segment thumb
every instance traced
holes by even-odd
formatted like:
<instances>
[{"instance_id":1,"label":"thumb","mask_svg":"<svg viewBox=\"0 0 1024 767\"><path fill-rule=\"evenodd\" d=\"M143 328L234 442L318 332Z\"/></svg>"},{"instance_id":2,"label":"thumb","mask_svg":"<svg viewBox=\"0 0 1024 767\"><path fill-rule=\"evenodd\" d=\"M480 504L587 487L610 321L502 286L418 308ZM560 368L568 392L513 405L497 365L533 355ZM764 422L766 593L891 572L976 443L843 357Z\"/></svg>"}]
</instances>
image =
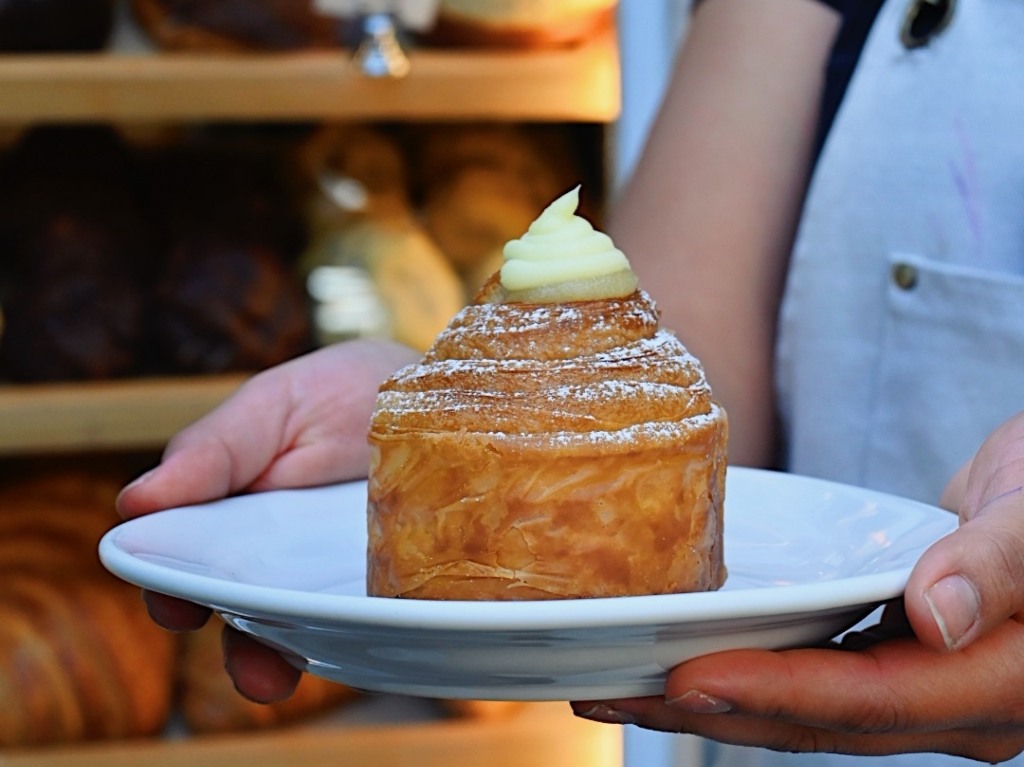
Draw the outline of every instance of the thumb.
<instances>
[{"instance_id":1,"label":"thumb","mask_svg":"<svg viewBox=\"0 0 1024 767\"><path fill-rule=\"evenodd\" d=\"M907 614L919 639L926 645L953 650L964 647L1013 615L1024 611L1024 413L999 428L985 441L968 468L958 473L949 486L943 500L958 511L961 523L959 529L930 547L918 562L908 581L905 596Z\"/></svg>"}]
</instances>

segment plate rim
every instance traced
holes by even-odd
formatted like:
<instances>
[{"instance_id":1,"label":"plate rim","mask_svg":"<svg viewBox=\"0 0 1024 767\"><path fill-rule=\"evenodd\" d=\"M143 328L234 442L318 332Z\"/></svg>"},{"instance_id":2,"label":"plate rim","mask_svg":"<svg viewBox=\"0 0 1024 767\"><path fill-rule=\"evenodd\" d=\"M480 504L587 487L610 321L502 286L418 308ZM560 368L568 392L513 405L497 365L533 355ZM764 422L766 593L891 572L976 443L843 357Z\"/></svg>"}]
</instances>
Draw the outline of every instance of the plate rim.
<instances>
[{"instance_id":1,"label":"plate rim","mask_svg":"<svg viewBox=\"0 0 1024 767\"><path fill-rule=\"evenodd\" d=\"M589 599L485 602L421 600L335 594L243 583L167 567L137 556L119 546L120 538L155 515L167 515L187 506L169 509L123 522L104 534L99 545L100 562L113 574L137 586L209 606L219 613L292 619L333 626L348 625L405 628L414 623L418 629L481 632L591 629L597 627L639 627L763 617L770 615L795 615L877 604L900 596L913 565L839 580L855 587L856 600L837 594L836 580L775 587L738 588L724 591ZM768 470L729 466L728 473L742 482L756 476L762 481L789 482L794 478L821 486L851 491L883 503L915 507L930 514L949 514L951 524L943 536L955 529L956 515L912 499L823 479ZM365 478L328 486L267 491L292 494L330 487L365 485ZM171 573L178 588L168 589L166 581L158 576ZM222 503L215 501L197 506Z\"/></svg>"}]
</instances>

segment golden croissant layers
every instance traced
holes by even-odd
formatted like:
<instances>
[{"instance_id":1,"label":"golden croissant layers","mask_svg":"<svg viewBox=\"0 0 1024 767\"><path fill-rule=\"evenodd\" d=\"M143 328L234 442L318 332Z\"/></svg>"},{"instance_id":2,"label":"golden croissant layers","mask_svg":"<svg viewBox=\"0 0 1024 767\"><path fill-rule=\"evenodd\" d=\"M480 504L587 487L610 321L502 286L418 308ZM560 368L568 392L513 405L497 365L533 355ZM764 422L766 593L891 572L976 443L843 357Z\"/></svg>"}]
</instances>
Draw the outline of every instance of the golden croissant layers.
<instances>
[{"instance_id":1,"label":"golden croissant layers","mask_svg":"<svg viewBox=\"0 0 1024 767\"><path fill-rule=\"evenodd\" d=\"M420 363L404 368L382 386L370 429L371 461L368 510L368 594L428 599L511 600L627 596L717 589L724 580L722 537L727 428L725 412L714 403L700 364L673 334L659 328L659 312L648 294L638 289L626 297L558 303L493 303L494 283L452 320Z\"/></svg>"}]
</instances>

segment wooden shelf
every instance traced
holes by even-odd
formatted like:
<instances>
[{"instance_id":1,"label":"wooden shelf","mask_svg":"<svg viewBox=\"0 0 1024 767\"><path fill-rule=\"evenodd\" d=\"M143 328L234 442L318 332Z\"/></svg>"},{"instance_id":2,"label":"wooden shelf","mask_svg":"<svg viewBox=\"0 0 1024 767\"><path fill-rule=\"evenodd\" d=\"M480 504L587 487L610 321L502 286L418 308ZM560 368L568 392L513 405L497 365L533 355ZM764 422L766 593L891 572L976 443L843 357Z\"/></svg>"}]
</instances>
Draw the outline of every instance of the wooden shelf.
<instances>
[{"instance_id":1,"label":"wooden shelf","mask_svg":"<svg viewBox=\"0 0 1024 767\"><path fill-rule=\"evenodd\" d=\"M356 71L348 51L291 54L217 55L118 52L71 55L0 55L0 121L15 124L43 121L164 121L168 120L477 119L602 122L614 121L620 109L619 59L614 34L609 33L576 48L539 51L478 51L423 49L411 51L411 74L400 80L372 79Z\"/></svg>"},{"instance_id":2,"label":"wooden shelf","mask_svg":"<svg viewBox=\"0 0 1024 767\"><path fill-rule=\"evenodd\" d=\"M179 378L160 378L80 383L0 386L0 412L4 427L0 431L0 455L63 451L84 451L114 449L159 449L173 434L217 405L233 392L247 377L239 375Z\"/></svg>"},{"instance_id":3,"label":"wooden shelf","mask_svg":"<svg viewBox=\"0 0 1024 767\"><path fill-rule=\"evenodd\" d=\"M496 720L450 720L392 725L369 725L314 728L306 726L278 731L186 739L113 743L2 753L0 759L5 767L168 767L287 767L298 764L314 767L340 764L355 767L622 767L622 729L573 718L567 703L545 703L526 706L522 712Z\"/></svg>"}]
</instances>

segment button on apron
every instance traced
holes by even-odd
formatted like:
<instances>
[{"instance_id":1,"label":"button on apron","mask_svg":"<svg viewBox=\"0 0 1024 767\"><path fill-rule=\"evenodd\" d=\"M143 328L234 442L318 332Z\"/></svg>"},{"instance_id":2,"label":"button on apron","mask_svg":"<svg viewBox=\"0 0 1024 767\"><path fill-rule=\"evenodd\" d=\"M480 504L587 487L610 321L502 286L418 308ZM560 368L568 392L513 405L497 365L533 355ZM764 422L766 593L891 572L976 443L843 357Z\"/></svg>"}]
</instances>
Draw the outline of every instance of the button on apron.
<instances>
[{"instance_id":1,"label":"button on apron","mask_svg":"<svg viewBox=\"0 0 1024 767\"><path fill-rule=\"evenodd\" d=\"M956 4L956 0L911 0L906 12L900 34L900 40L906 49L913 49L926 45L946 28L952 19Z\"/></svg>"},{"instance_id":2,"label":"button on apron","mask_svg":"<svg viewBox=\"0 0 1024 767\"><path fill-rule=\"evenodd\" d=\"M918 276L917 268L911 264L905 263L898 263L893 265L892 270L892 277L893 281L897 287L903 290L910 290L916 287Z\"/></svg>"}]
</instances>

